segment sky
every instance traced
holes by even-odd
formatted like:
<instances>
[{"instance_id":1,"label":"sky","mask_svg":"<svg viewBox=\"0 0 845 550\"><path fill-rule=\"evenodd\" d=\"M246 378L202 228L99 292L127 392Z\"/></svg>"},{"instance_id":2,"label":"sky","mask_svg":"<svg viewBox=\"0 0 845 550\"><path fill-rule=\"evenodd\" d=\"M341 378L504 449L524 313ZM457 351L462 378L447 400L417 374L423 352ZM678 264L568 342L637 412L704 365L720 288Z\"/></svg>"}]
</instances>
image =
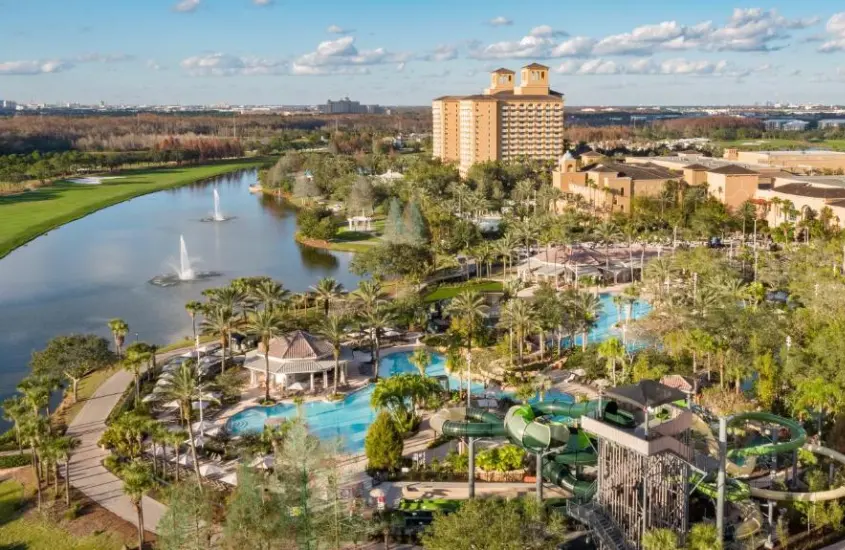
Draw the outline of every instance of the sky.
<instances>
[{"instance_id":1,"label":"sky","mask_svg":"<svg viewBox=\"0 0 845 550\"><path fill-rule=\"evenodd\" d=\"M197 0L0 0L0 98L21 102L142 104L316 104L346 96L367 103L387 105L427 105L439 95L479 93L489 82L488 72L502 66L514 69L535 61L551 67L551 87L565 94L568 105L656 105L751 104L756 102L845 103L845 2L837 0L772 1L744 6L733 1L600 0L573 2L530 0Z\"/></svg>"}]
</instances>

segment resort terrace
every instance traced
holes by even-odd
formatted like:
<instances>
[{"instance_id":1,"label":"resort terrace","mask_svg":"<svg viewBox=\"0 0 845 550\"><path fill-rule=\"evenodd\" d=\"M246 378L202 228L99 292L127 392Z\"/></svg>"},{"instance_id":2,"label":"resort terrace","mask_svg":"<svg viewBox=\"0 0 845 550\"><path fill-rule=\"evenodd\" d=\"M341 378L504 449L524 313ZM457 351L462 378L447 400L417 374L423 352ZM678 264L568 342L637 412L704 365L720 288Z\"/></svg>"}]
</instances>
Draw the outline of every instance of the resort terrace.
<instances>
[{"instance_id":1,"label":"resort terrace","mask_svg":"<svg viewBox=\"0 0 845 550\"><path fill-rule=\"evenodd\" d=\"M548 281L556 284L565 283L575 284L578 280L589 277L599 278L615 284L631 281L633 271L634 278L647 262L663 254L672 253L671 248L638 245L632 246L623 245L600 248L580 245L551 247L529 258L518 266L517 273L522 280L535 282Z\"/></svg>"}]
</instances>

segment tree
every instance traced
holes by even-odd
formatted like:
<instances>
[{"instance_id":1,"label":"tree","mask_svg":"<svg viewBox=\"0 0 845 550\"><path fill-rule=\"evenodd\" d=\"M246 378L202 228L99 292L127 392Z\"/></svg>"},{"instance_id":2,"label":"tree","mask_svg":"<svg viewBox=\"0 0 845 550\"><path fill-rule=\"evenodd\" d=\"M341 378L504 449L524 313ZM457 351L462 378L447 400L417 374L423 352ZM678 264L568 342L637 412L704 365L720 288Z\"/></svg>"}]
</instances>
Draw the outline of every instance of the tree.
<instances>
[{"instance_id":1,"label":"tree","mask_svg":"<svg viewBox=\"0 0 845 550\"><path fill-rule=\"evenodd\" d=\"M347 213L354 215L358 213L372 213L373 205L375 199L373 187L368 177L360 176L355 180L349 192L349 196L347 200Z\"/></svg>"},{"instance_id":2,"label":"tree","mask_svg":"<svg viewBox=\"0 0 845 550\"><path fill-rule=\"evenodd\" d=\"M204 318L201 324L201 329L204 334L210 334L218 336L220 339L223 361L221 370L225 371L227 360L227 349L230 335L235 325L235 317L234 310L231 306L220 304L211 304L205 313Z\"/></svg>"},{"instance_id":3,"label":"tree","mask_svg":"<svg viewBox=\"0 0 845 550\"><path fill-rule=\"evenodd\" d=\"M185 308L191 319L192 327L192 332L193 338L196 342L197 331L196 324L196 316L200 313L202 313L204 309L203 305L199 302L194 300L195 301L190 301L185 304Z\"/></svg>"},{"instance_id":4,"label":"tree","mask_svg":"<svg viewBox=\"0 0 845 550\"><path fill-rule=\"evenodd\" d=\"M432 356L425 347L418 347L410 357L409 361L419 372L422 377L426 377L426 371L432 360Z\"/></svg>"},{"instance_id":5,"label":"tree","mask_svg":"<svg viewBox=\"0 0 845 550\"><path fill-rule=\"evenodd\" d=\"M471 352L473 338L481 325L485 316L489 309L485 302L484 298L478 291L472 290L466 290L457 295L451 302L446 309L446 313L455 318L460 319L463 324L466 328L466 336L467 356L469 359ZM471 394L469 378L467 381L467 395ZM468 361L467 368L471 370L471 366Z\"/></svg>"},{"instance_id":6,"label":"tree","mask_svg":"<svg viewBox=\"0 0 845 550\"><path fill-rule=\"evenodd\" d=\"M365 441L365 451L368 461L368 468L375 470L395 470L401 467L404 444L402 435L388 411L381 411L368 429Z\"/></svg>"},{"instance_id":7,"label":"tree","mask_svg":"<svg viewBox=\"0 0 845 550\"><path fill-rule=\"evenodd\" d=\"M405 226L403 220L401 204L398 199L394 197L390 201L388 209L388 214L385 222L384 237L385 241L396 244L405 241Z\"/></svg>"},{"instance_id":8,"label":"tree","mask_svg":"<svg viewBox=\"0 0 845 550\"><path fill-rule=\"evenodd\" d=\"M202 550L208 548L208 544L214 519L214 511L213 504L209 499L194 483L179 483L172 486L169 491L169 499L167 509L158 524L157 547L163 550Z\"/></svg>"},{"instance_id":9,"label":"tree","mask_svg":"<svg viewBox=\"0 0 845 550\"><path fill-rule=\"evenodd\" d=\"M338 282L333 278L329 277L324 277L318 281L317 285L311 287L312 291L316 294L317 299L322 300L324 309L324 315L328 316L331 301L340 297L343 290L343 285Z\"/></svg>"},{"instance_id":10,"label":"tree","mask_svg":"<svg viewBox=\"0 0 845 550\"><path fill-rule=\"evenodd\" d=\"M333 315L325 318L318 329L318 333L325 337L331 345L335 362L333 386L333 393L337 393L339 375L343 377L343 383L346 384L346 379L345 374L341 375L341 370L339 366L339 360L341 352L341 343L345 337L348 321L345 317Z\"/></svg>"},{"instance_id":11,"label":"tree","mask_svg":"<svg viewBox=\"0 0 845 550\"><path fill-rule=\"evenodd\" d=\"M823 422L826 415L835 414L842 408L841 394L836 385L821 377L815 377L808 379L801 380L798 384L790 399L792 409L799 418L806 418L809 410L815 410L818 415L818 432L819 440L823 442L822 435Z\"/></svg>"},{"instance_id":12,"label":"tree","mask_svg":"<svg viewBox=\"0 0 845 550\"><path fill-rule=\"evenodd\" d=\"M197 459L196 444L192 423L192 414L193 402L201 399L205 401L218 401L208 393L206 385L200 384L195 361L189 360L182 363L180 368L166 382L163 387L162 396L163 400L176 400L179 404L181 415L187 427L192 461L198 484L201 488L202 478L199 471L199 464Z\"/></svg>"},{"instance_id":13,"label":"tree","mask_svg":"<svg viewBox=\"0 0 845 550\"><path fill-rule=\"evenodd\" d=\"M604 221L595 227L595 236L599 243L605 246L605 254L606 272L609 272L609 247L622 238L622 234L619 228L615 223L608 221Z\"/></svg>"},{"instance_id":14,"label":"tree","mask_svg":"<svg viewBox=\"0 0 845 550\"><path fill-rule=\"evenodd\" d=\"M115 318L108 321L108 326L114 339L115 348L119 358L121 357L122 348L125 338L129 331L129 326L123 319Z\"/></svg>"},{"instance_id":15,"label":"tree","mask_svg":"<svg viewBox=\"0 0 845 550\"><path fill-rule=\"evenodd\" d=\"M416 202L412 201L407 206L404 214L405 240L413 246L423 246L427 241L427 232L424 218L419 206Z\"/></svg>"},{"instance_id":16,"label":"tree","mask_svg":"<svg viewBox=\"0 0 845 550\"><path fill-rule=\"evenodd\" d=\"M574 306L577 312L582 338L582 350L586 350L590 330L595 326L597 322L602 309L602 305L600 299L596 296L588 292L580 292L574 296Z\"/></svg>"},{"instance_id":17,"label":"tree","mask_svg":"<svg viewBox=\"0 0 845 550\"><path fill-rule=\"evenodd\" d=\"M15 438L18 446L19 454L23 456L23 450L22 427L27 418L30 413L30 407L21 396L14 396L8 398L2 402L3 414L3 419L12 423L15 431Z\"/></svg>"},{"instance_id":18,"label":"tree","mask_svg":"<svg viewBox=\"0 0 845 550\"><path fill-rule=\"evenodd\" d=\"M64 464L65 499L66 505L69 509L71 503L70 496L70 474L69 463L73 449L79 446L79 440L70 436L56 437L55 444L56 459Z\"/></svg>"},{"instance_id":19,"label":"tree","mask_svg":"<svg viewBox=\"0 0 845 550\"><path fill-rule=\"evenodd\" d=\"M698 523L693 524L688 535L687 546L687 550L722 550L724 544L719 539L717 530L715 524L709 523Z\"/></svg>"},{"instance_id":20,"label":"tree","mask_svg":"<svg viewBox=\"0 0 845 550\"><path fill-rule=\"evenodd\" d=\"M780 383L776 365L770 351L759 355L754 358L754 369L758 374L758 378L756 384L756 389L757 397L764 410L772 410L774 403L779 391Z\"/></svg>"},{"instance_id":21,"label":"tree","mask_svg":"<svg viewBox=\"0 0 845 550\"><path fill-rule=\"evenodd\" d=\"M607 359L607 368L611 376L611 380L614 386L617 385L617 365L622 365L624 370L625 361L627 354L625 348L617 338L609 338L601 343L598 348L598 357ZM624 383L626 376L623 376L621 382Z\"/></svg>"},{"instance_id":22,"label":"tree","mask_svg":"<svg viewBox=\"0 0 845 550\"><path fill-rule=\"evenodd\" d=\"M282 284L268 278L260 281L250 292L252 298L268 310L273 311L285 303L289 299L290 292L284 288Z\"/></svg>"},{"instance_id":23,"label":"tree","mask_svg":"<svg viewBox=\"0 0 845 550\"><path fill-rule=\"evenodd\" d=\"M291 510L286 509L278 491L267 491L262 483L261 474L252 469L243 466L238 469L238 484L234 491L227 507L223 535L226 548L239 549L274 550L282 546L282 542L288 538Z\"/></svg>"},{"instance_id":24,"label":"tree","mask_svg":"<svg viewBox=\"0 0 845 550\"><path fill-rule=\"evenodd\" d=\"M264 309L249 314L246 325L247 332L258 338L261 346L259 350L263 352L265 363L265 402L270 402L270 374L269 351L271 340L282 333L284 322L279 313L271 309Z\"/></svg>"},{"instance_id":25,"label":"tree","mask_svg":"<svg viewBox=\"0 0 845 550\"><path fill-rule=\"evenodd\" d=\"M360 321L362 325L366 328L370 335L372 359L374 371L374 378L377 383L379 379L380 353L380 340L382 332L394 322L394 316L392 312L385 307L382 306L366 312L361 316Z\"/></svg>"},{"instance_id":26,"label":"tree","mask_svg":"<svg viewBox=\"0 0 845 550\"><path fill-rule=\"evenodd\" d=\"M524 342L527 334L537 329L540 325L536 314L530 303L522 299L514 298L505 303L502 309L499 324L510 331L516 339L518 351L519 366L523 367L523 354Z\"/></svg>"},{"instance_id":27,"label":"tree","mask_svg":"<svg viewBox=\"0 0 845 550\"><path fill-rule=\"evenodd\" d=\"M378 380L371 396L371 405L377 409L387 409L401 431L407 432L414 428L418 421L417 410L420 405L441 391L439 384L435 379L414 374L403 373Z\"/></svg>"},{"instance_id":28,"label":"tree","mask_svg":"<svg viewBox=\"0 0 845 550\"><path fill-rule=\"evenodd\" d=\"M680 550L677 535L669 529L655 528L645 532L642 538L642 544L643 550Z\"/></svg>"},{"instance_id":29,"label":"tree","mask_svg":"<svg viewBox=\"0 0 845 550\"><path fill-rule=\"evenodd\" d=\"M516 499L508 501L494 498L465 500L458 510L450 514L437 514L431 526L423 532L422 543L427 550L452 550L458 548L468 548L496 550L527 550L555 548L565 540L566 530L562 518L556 514L545 515L534 499Z\"/></svg>"},{"instance_id":30,"label":"tree","mask_svg":"<svg viewBox=\"0 0 845 550\"><path fill-rule=\"evenodd\" d=\"M136 460L123 467L121 471L124 492L129 498L136 510L138 521L138 532L139 550L144 547L145 532L142 499L146 492L152 489L155 485L155 480L147 464L139 460Z\"/></svg>"},{"instance_id":31,"label":"tree","mask_svg":"<svg viewBox=\"0 0 845 550\"><path fill-rule=\"evenodd\" d=\"M146 349L147 345L140 342L135 342L127 348L123 361L124 368L133 374L135 390L135 404L138 405L140 401L140 376L142 368L150 361L151 353Z\"/></svg>"},{"instance_id":32,"label":"tree","mask_svg":"<svg viewBox=\"0 0 845 550\"><path fill-rule=\"evenodd\" d=\"M73 399L76 403L78 395L78 382L89 373L105 367L112 363L114 355L111 351L107 340L92 334L82 335L59 336L50 340L44 349L33 353L30 363L30 367L35 374L67 378L71 383Z\"/></svg>"}]
</instances>

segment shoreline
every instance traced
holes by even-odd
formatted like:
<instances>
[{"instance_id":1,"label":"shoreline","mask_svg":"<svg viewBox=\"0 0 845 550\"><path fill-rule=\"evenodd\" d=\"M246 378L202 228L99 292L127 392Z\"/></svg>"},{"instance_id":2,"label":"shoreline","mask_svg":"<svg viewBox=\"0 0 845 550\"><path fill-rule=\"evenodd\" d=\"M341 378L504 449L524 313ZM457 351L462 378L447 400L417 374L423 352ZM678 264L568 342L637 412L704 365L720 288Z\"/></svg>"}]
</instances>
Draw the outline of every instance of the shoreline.
<instances>
[{"instance_id":1,"label":"shoreline","mask_svg":"<svg viewBox=\"0 0 845 550\"><path fill-rule=\"evenodd\" d=\"M252 159L244 159L192 166L186 166L181 168L220 168L196 177L189 176L170 183L159 184L151 183L149 187L130 191L125 194L104 198L58 216L29 226L19 234L0 244L0 261L19 248L55 229L99 211L133 199L138 197L168 189L172 189L199 182L239 170L257 167L267 161L264 157L256 157ZM0 212L4 203L3 198L13 198L21 196L35 196L39 193L48 192L67 180L62 180L56 184L39 188L30 192L0 198ZM149 170L150 174L159 170L169 170L173 167L163 167ZM103 187L110 185L104 182Z\"/></svg>"}]
</instances>

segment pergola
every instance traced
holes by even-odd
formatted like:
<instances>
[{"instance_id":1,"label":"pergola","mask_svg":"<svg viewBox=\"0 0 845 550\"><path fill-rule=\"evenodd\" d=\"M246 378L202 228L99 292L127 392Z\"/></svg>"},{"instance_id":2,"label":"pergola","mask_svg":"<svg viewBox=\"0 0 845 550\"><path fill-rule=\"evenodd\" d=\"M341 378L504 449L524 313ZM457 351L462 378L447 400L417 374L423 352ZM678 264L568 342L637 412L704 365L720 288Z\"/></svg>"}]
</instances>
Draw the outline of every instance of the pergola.
<instances>
[{"instance_id":1,"label":"pergola","mask_svg":"<svg viewBox=\"0 0 845 550\"><path fill-rule=\"evenodd\" d=\"M351 231L372 231L372 224L373 218L370 216L360 215L362 216L355 216L347 218L348 228Z\"/></svg>"}]
</instances>

